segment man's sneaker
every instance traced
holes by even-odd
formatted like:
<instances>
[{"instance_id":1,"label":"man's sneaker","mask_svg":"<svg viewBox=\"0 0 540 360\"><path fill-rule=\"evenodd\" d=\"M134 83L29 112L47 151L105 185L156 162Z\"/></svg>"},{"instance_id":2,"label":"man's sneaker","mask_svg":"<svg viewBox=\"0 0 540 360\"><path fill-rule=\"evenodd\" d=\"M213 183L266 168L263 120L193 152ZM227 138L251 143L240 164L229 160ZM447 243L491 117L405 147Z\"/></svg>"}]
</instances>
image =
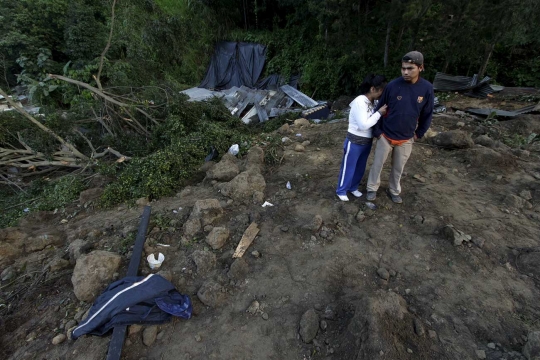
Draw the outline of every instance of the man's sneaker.
<instances>
[{"instance_id":1,"label":"man's sneaker","mask_svg":"<svg viewBox=\"0 0 540 360\"><path fill-rule=\"evenodd\" d=\"M341 195L337 194L338 198L342 201L349 201L349 197L348 199L347 195Z\"/></svg>"},{"instance_id":2,"label":"man's sneaker","mask_svg":"<svg viewBox=\"0 0 540 360\"><path fill-rule=\"evenodd\" d=\"M367 191L366 199L369 201L374 201L376 198L376 191Z\"/></svg>"},{"instance_id":3,"label":"man's sneaker","mask_svg":"<svg viewBox=\"0 0 540 360\"><path fill-rule=\"evenodd\" d=\"M399 204L400 204L404 201L402 199L399 195L395 195L390 192L388 188L386 191L388 195L394 203Z\"/></svg>"},{"instance_id":4,"label":"man's sneaker","mask_svg":"<svg viewBox=\"0 0 540 360\"><path fill-rule=\"evenodd\" d=\"M354 195L354 196L358 198L362 196L362 192L361 192L357 190L353 191L350 192Z\"/></svg>"}]
</instances>

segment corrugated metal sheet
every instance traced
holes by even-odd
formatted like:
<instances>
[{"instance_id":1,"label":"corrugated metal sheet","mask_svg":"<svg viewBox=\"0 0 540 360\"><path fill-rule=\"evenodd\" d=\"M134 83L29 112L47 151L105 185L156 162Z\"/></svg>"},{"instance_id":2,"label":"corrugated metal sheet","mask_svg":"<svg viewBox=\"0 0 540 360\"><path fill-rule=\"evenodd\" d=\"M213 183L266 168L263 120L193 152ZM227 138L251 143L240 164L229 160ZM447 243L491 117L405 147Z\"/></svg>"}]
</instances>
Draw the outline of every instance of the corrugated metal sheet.
<instances>
[{"instance_id":1,"label":"corrugated metal sheet","mask_svg":"<svg viewBox=\"0 0 540 360\"><path fill-rule=\"evenodd\" d=\"M310 109L322 105L301 92L288 85L284 85L279 90L266 90L254 89L244 86L237 87L235 86L223 91L213 91L202 88L193 88L181 91L190 97L189 101L204 101L214 97L219 97L234 117L241 117L241 121L247 124L267 121L270 117L274 117L287 112L300 112L305 109ZM325 119L328 115L328 111L316 112L317 108L308 114L315 115ZM304 108L302 109L291 109L295 101ZM327 108L325 105L321 107Z\"/></svg>"},{"instance_id":2,"label":"corrugated metal sheet","mask_svg":"<svg viewBox=\"0 0 540 360\"><path fill-rule=\"evenodd\" d=\"M466 111L473 114L480 115L488 116L495 112L495 116L510 117L514 117L523 114L534 112L540 112L540 102L539 104L527 106L522 108L511 111L502 110L498 109L491 108L477 109L467 109Z\"/></svg>"},{"instance_id":3,"label":"corrugated metal sheet","mask_svg":"<svg viewBox=\"0 0 540 360\"><path fill-rule=\"evenodd\" d=\"M454 76L438 72L435 77L433 84L435 91L456 91L460 92L470 90L463 95L480 98L484 98L495 91L489 84L491 78L487 76L485 77L478 83L477 73L473 77L459 76Z\"/></svg>"}]
</instances>

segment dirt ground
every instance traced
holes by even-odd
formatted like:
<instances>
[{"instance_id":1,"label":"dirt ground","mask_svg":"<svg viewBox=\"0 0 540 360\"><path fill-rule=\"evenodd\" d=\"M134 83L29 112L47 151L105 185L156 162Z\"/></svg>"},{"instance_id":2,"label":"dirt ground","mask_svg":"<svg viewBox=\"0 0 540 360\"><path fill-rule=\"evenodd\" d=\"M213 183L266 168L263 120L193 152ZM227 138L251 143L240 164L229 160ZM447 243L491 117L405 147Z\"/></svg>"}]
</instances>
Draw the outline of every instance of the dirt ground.
<instances>
[{"instance_id":1,"label":"dirt ground","mask_svg":"<svg viewBox=\"0 0 540 360\"><path fill-rule=\"evenodd\" d=\"M390 164L384 168L375 211L366 207L365 196L345 203L338 200L335 191L347 122L296 127L290 137L297 142L310 141L302 153L287 145L280 165L267 166L263 173L266 181L265 199L275 206L262 208L260 204L242 205L229 201L207 180L191 185L176 196L152 202L152 221L145 250L165 253L166 258L161 270L168 272L178 290L193 297L195 315L189 320L176 319L159 327L157 338L150 347L143 344L141 331L127 336L122 359L457 359L526 359L522 353L529 331L540 331L540 164L538 143L505 151L478 145L465 149L443 149L425 140L415 144L402 181L404 203L396 206L385 194ZM38 214L21 221L20 228L45 229L66 234L66 246L51 247L16 261L19 276L13 284L1 283L2 298L18 293L8 311L4 308L0 322L1 357L5 359L104 359L111 335L102 338L89 336L52 345L51 340L91 305L77 301L71 282L72 267L52 275L35 278L51 256L65 256L68 243L81 238L96 248L120 253L124 259L121 273L125 273L130 249L142 209L123 205L110 211L74 207L79 212L66 223L56 214ZM460 129L476 136L486 133L498 139L520 133L525 138L533 132L540 133L540 115L528 115L489 126L479 118L453 114L449 105L449 113L434 116L432 129L437 132ZM211 250L201 236L182 242L182 227L196 200L217 198L226 212L218 224L229 229L232 237L221 250ZM259 223L260 233L243 257L248 268L240 279L227 278L235 247L250 222ZM197 298L197 290L210 278L220 285L225 299L220 306L206 307ZM313 308L321 323L313 342L306 344L298 334L302 314ZM218 261L204 273L198 272L190 254L203 248L214 252ZM456 247L441 229L449 223L472 239ZM260 309L251 315L246 309L257 299ZM322 228L314 229L313 222L318 214L323 220ZM140 274L150 273L148 266L141 262ZM454 99L451 106L470 106ZM476 107L492 100L473 100ZM524 200L512 202L511 194ZM365 190L365 176L360 190Z\"/></svg>"}]
</instances>

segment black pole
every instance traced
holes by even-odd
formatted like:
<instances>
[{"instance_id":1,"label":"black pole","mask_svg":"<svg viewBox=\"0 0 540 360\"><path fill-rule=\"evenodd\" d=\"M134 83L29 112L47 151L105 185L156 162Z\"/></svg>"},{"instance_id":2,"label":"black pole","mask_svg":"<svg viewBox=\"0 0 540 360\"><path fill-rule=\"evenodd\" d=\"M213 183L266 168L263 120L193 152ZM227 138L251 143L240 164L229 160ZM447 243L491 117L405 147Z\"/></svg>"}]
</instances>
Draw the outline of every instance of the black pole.
<instances>
[{"instance_id":1,"label":"black pole","mask_svg":"<svg viewBox=\"0 0 540 360\"><path fill-rule=\"evenodd\" d=\"M146 239L146 235L150 218L151 208L150 206L145 206L139 226L137 235L134 246L132 255L126 276L136 276L137 274L142 255L143 246ZM127 326L123 326L118 326L114 327L113 334L110 342L106 360L120 360L124 341L127 328Z\"/></svg>"}]
</instances>

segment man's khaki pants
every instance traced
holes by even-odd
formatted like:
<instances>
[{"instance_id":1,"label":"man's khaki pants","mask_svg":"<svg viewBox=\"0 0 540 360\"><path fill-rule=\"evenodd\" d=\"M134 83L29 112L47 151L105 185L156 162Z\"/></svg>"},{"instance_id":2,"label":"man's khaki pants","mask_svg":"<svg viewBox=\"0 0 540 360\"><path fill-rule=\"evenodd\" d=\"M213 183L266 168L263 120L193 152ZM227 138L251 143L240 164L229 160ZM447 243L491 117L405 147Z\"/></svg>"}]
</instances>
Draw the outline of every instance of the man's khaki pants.
<instances>
[{"instance_id":1,"label":"man's khaki pants","mask_svg":"<svg viewBox=\"0 0 540 360\"><path fill-rule=\"evenodd\" d=\"M392 152L392 166L389 179L389 190L392 195L399 195L401 191L400 180L405 165L412 151L414 139L411 139L401 145L391 145L387 139L382 135L377 142L372 166L369 173L367 185L367 191L371 191L376 192L380 185L380 177L383 166L390 152Z\"/></svg>"}]
</instances>

